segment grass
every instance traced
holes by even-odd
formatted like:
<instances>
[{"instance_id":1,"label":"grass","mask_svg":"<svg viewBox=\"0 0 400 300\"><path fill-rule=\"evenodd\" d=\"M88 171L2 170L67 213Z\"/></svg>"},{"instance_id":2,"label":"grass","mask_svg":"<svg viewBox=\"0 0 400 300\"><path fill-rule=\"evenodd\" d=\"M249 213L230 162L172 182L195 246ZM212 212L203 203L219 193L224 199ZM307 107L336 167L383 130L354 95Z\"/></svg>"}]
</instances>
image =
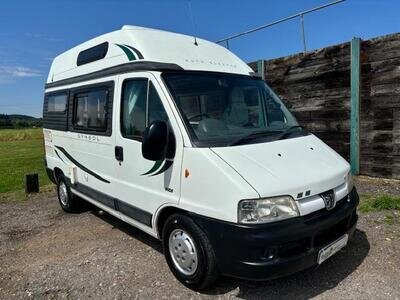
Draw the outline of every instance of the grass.
<instances>
[{"instance_id":1,"label":"grass","mask_svg":"<svg viewBox=\"0 0 400 300\"><path fill-rule=\"evenodd\" d=\"M396 221L395 220L395 216L389 214L385 216L385 222L389 225L394 225Z\"/></svg>"},{"instance_id":2,"label":"grass","mask_svg":"<svg viewBox=\"0 0 400 300\"><path fill-rule=\"evenodd\" d=\"M46 173L44 163L43 161L44 157L43 136L41 127L36 129L10 129L0 130L0 193L22 190L24 189L24 175L30 173L39 173L39 184L42 186L50 183Z\"/></svg>"},{"instance_id":3,"label":"grass","mask_svg":"<svg viewBox=\"0 0 400 300\"><path fill-rule=\"evenodd\" d=\"M381 194L383 195L362 195L359 207L359 210L364 213L369 212L388 210L400 210L400 196L394 196L386 194Z\"/></svg>"},{"instance_id":4,"label":"grass","mask_svg":"<svg viewBox=\"0 0 400 300\"><path fill-rule=\"evenodd\" d=\"M42 140L43 136L43 133L41 128L32 128L28 129L1 129L0 132L0 142L20 141L33 140Z\"/></svg>"}]
</instances>

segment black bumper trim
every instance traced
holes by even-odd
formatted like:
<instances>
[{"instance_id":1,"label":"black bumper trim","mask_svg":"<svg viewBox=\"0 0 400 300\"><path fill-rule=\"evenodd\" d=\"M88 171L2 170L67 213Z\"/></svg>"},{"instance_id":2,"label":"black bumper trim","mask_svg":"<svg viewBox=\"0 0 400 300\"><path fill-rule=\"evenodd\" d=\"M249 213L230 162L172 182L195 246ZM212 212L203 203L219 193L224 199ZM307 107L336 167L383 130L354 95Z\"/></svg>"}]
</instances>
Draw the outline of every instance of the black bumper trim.
<instances>
[{"instance_id":1,"label":"black bumper trim","mask_svg":"<svg viewBox=\"0 0 400 300\"><path fill-rule=\"evenodd\" d=\"M243 225L220 221L197 215L193 215L194 220L206 233L214 249L217 259L219 269L222 274L243 279L260 280L272 279L289 275L316 265L319 250L346 233L351 237L355 230L358 218L356 210L359 200L355 187L348 196L340 201L340 205L331 211L319 211L318 217L303 216L274 223L254 225Z\"/></svg>"}]
</instances>

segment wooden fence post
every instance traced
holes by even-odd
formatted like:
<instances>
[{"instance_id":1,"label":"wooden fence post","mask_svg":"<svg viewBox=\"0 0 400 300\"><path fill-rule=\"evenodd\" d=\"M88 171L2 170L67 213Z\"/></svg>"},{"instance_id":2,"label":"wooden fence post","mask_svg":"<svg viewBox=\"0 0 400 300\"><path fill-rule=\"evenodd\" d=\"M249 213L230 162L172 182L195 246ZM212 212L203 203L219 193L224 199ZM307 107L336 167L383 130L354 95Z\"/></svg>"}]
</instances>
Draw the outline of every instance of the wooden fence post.
<instances>
[{"instance_id":1,"label":"wooden fence post","mask_svg":"<svg viewBox=\"0 0 400 300\"><path fill-rule=\"evenodd\" d=\"M353 38L351 42L351 106L351 121L350 140L350 158L351 170L352 174L357 175L359 174L360 162L360 146L359 131L360 93L361 70L360 63L360 50L361 38Z\"/></svg>"}]
</instances>

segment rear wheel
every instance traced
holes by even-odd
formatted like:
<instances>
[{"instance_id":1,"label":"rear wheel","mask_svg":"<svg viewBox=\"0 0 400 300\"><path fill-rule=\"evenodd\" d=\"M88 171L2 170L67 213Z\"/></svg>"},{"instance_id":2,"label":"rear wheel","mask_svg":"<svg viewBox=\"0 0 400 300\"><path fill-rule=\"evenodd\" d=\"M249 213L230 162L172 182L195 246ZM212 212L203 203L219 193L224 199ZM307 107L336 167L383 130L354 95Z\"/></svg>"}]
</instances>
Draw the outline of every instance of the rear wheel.
<instances>
[{"instance_id":1,"label":"rear wheel","mask_svg":"<svg viewBox=\"0 0 400 300\"><path fill-rule=\"evenodd\" d=\"M166 259L170 269L178 280L190 288L197 290L208 288L215 282L218 277L218 273L215 255L212 247L206 235L193 220L186 216L178 214L174 214L167 219L163 229L163 246Z\"/></svg>"},{"instance_id":2,"label":"rear wheel","mask_svg":"<svg viewBox=\"0 0 400 300\"><path fill-rule=\"evenodd\" d=\"M79 211L80 206L80 202L78 198L74 195L72 193L69 187L66 182L65 178L63 175L59 175L57 179L57 192L58 198L60 205L64 211L71 213L74 213Z\"/></svg>"}]
</instances>

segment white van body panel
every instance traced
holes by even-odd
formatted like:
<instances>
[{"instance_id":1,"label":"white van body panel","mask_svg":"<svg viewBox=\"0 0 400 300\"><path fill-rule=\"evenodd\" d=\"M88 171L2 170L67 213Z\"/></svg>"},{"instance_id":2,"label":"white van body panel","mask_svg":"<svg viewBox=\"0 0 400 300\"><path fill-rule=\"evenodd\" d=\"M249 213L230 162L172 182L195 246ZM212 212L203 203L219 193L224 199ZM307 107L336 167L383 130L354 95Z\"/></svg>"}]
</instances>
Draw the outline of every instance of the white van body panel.
<instances>
[{"instance_id":1,"label":"white van body panel","mask_svg":"<svg viewBox=\"0 0 400 300\"><path fill-rule=\"evenodd\" d=\"M248 199L259 198L259 195L253 187L243 178L241 174L234 170L231 166L227 164L208 148L185 148L183 156L183 168L189 170L189 175L186 179L183 173L181 192L180 207L186 210L194 212L198 214L230 222L237 222L237 217L238 201L242 199Z\"/></svg>"},{"instance_id":2,"label":"white van body panel","mask_svg":"<svg viewBox=\"0 0 400 300\"><path fill-rule=\"evenodd\" d=\"M349 165L341 156L337 154L321 141L313 135L308 136L282 140L266 143L259 143L239 146L212 148L213 151L230 165L247 180L257 191L261 197L269 197L285 195L290 195L294 199L299 199L298 194L305 195L305 191L310 191L309 197L318 194L341 185L345 182L346 176L349 170Z\"/></svg>"},{"instance_id":3,"label":"white van body panel","mask_svg":"<svg viewBox=\"0 0 400 300\"><path fill-rule=\"evenodd\" d=\"M56 168L61 170L68 179L102 193L112 198L116 198L130 205L141 209L153 215L162 206L177 206L180 195L181 167L184 144L183 134L177 121L173 106L172 100L159 83L160 72L135 72L114 76L67 85L61 87L45 89L47 93L61 90L77 88L114 81L112 132L110 136L44 129L47 167L53 170ZM158 176L142 175L153 166L154 162L144 159L141 154L141 143L137 141L123 138L121 134L120 121L120 109L123 81L136 78L142 78L150 80L156 89L158 94L169 117L176 141L176 155L172 166L165 173ZM108 207L95 199L83 194L76 189L72 188L72 192L104 210L153 236L157 237L156 226L147 226L128 216ZM64 148L72 158L109 182L104 182L95 178L77 166L56 147ZM123 146L124 152L124 161L120 163L115 159L115 145ZM188 135L184 133L188 142Z\"/></svg>"},{"instance_id":4,"label":"white van body panel","mask_svg":"<svg viewBox=\"0 0 400 300\"><path fill-rule=\"evenodd\" d=\"M106 136L94 134L65 131L51 130L44 129L44 131L51 133L51 142L45 138L45 145L53 150L54 155L49 159L46 151L47 162L49 167L58 167L67 175L71 175L69 171L72 166L77 166L59 149L55 146L65 149L69 155L77 161L82 163L87 169L94 170L100 176L110 183L99 180L95 178L80 168L76 168L76 182L88 185L92 188L103 192L111 187L113 183L111 179L115 177L115 163L114 152L115 140L113 134ZM117 77L111 76L98 79L69 85L56 88L47 89L46 93L61 90L76 88L109 82L114 82L114 85L117 86ZM114 100L117 96L117 91L114 87ZM113 114L115 114L115 105L113 108Z\"/></svg>"},{"instance_id":5,"label":"white van body panel","mask_svg":"<svg viewBox=\"0 0 400 300\"><path fill-rule=\"evenodd\" d=\"M119 84L116 92L119 100L114 102L116 111L114 122L115 145L123 147L124 155L124 160L120 163L113 157L116 176L113 181L115 182L114 196L138 208L154 214L159 207L165 204L169 204L174 205L178 204L180 193L181 175L183 151L183 141L181 131L175 119L169 102L161 89L156 77L149 72L137 72L119 75ZM134 80L136 79L147 79L151 81L156 89L166 111L175 137L176 147L175 158L169 161L173 164L163 173L156 175L156 172L148 173L156 163L143 158L141 149L142 143L136 140L124 138L121 133L120 115L121 109L121 100L123 82L127 80Z\"/></svg>"},{"instance_id":6,"label":"white van body panel","mask_svg":"<svg viewBox=\"0 0 400 300\"><path fill-rule=\"evenodd\" d=\"M133 63L149 61L169 63L177 64L186 70L197 70L221 72L248 75L254 71L251 68L234 54L225 48L217 44L201 39L197 38L197 45L195 45L194 37L155 29L146 28L135 26L124 26L122 29L99 36L75 47L61 54L54 59L48 76L47 83L49 83L105 69L117 65L130 62L131 61L124 52L119 45L132 47L140 52L132 52L134 59ZM76 62L78 54L82 51L102 43L109 42L108 50L105 58L78 67Z\"/></svg>"}]
</instances>

